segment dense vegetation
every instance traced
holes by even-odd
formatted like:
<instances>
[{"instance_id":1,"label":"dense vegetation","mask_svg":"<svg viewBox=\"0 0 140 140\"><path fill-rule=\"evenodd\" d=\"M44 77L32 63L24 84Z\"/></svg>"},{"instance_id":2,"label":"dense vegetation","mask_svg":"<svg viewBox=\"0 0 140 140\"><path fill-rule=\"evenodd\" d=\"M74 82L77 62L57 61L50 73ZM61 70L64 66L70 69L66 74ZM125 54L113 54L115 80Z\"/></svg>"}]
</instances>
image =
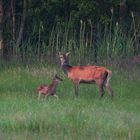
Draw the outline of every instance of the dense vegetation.
<instances>
[{"instance_id":1,"label":"dense vegetation","mask_svg":"<svg viewBox=\"0 0 140 140\"><path fill-rule=\"evenodd\" d=\"M138 55L140 52L140 10L140 4L139 0L115 0L117 1L110 0L79 0L24 0L20 1L16 0L0 0L0 9L1 13L0 18L0 34L1 46L0 44L1 52L1 57L7 59L11 59L12 58L20 60L28 60L35 57L38 60L46 57L50 59L54 57L57 51L64 50L62 51L69 50L78 53L78 59L81 60L80 57L89 56L89 60L90 59L95 62L102 57L104 58L121 57Z\"/></svg>"}]
</instances>

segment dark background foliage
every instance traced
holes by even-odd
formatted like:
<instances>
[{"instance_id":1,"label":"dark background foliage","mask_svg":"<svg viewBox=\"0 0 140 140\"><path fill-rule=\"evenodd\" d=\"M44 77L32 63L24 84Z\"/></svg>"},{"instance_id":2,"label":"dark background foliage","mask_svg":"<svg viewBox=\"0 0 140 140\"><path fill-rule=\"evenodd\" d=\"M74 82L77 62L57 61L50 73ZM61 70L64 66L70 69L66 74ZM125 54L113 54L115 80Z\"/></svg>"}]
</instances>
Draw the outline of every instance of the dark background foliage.
<instances>
[{"instance_id":1,"label":"dark background foliage","mask_svg":"<svg viewBox=\"0 0 140 140\"><path fill-rule=\"evenodd\" d=\"M108 32L114 33L114 29L119 23L119 28L121 33L126 37L132 37L133 42L133 48L138 48L133 51L133 55L139 55L140 45L140 32L140 0L78 0L21 0L23 1L15 0L0 0L0 9L2 12L0 23L1 27L0 26L1 54L1 58L8 59L6 58L21 57L23 54L30 55L25 53L29 50L35 54L39 53L39 56L44 50L42 49L43 43L46 47L44 51L53 49L50 47L54 46L53 50L57 51L55 44L50 46L50 42L57 41L57 36L64 39L61 34L63 34L67 31L69 35L67 36L73 36L74 34L77 41L81 33L83 33L82 39L87 41L86 43L90 42L98 49L98 43L104 35ZM65 47L58 47L58 51L62 49L67 50L65 44ZM93 38L85 39L89 37L89 34L92 34ZM93 52L95 56L97 49ZM69 37L66 39L70 40ZM55 32L57 34L55 37Z\"/></svg>"}]
</instances>

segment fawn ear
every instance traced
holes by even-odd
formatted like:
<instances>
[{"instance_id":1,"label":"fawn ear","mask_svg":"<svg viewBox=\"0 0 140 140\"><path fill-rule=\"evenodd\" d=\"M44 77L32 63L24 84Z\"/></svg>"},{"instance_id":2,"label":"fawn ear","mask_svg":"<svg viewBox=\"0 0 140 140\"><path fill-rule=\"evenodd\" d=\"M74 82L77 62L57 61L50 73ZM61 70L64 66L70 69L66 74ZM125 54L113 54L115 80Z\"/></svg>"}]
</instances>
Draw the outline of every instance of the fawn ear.
<instances>
[{"instance_id":1,"label":"fawn ear","mask_svg":"<svg viewBox=\"0 0 140 140\"><path fill-rule=\"evenodd\" d=\"M68 52L64 55L69 56L70 52Z\"/></svg>"}]
</instances>

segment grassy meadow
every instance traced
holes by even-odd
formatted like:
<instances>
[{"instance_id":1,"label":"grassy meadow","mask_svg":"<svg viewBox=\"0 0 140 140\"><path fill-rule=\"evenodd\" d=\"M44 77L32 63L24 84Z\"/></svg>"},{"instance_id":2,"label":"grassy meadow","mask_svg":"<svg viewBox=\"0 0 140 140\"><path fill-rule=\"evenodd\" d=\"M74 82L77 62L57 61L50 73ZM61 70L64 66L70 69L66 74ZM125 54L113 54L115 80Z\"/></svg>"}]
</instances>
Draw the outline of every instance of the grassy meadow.
<instances>
[{"instance_id":1,"label":"grassy meadow","mask_svg":"<svg viewBox=\"0 0 140 140\"><path fill-rule=\"evenodd\" d=\"M101 100L99 97L98 90L95 85L80 85L80 93L78 99L74 95L74 90L72 82L68 80L61 70L57 66L53 65L32 66L14 65L7 65L1 64L0 73L0 140L139 140L140 138L140 72L138 68L135 68L131 70L120 70L117 68L109 67L113 72L113 76L111 80L111 84L115 95L112 100L106 92L105 96ZM56 72L62 77L64 81L59 84L57 90L58 100L53 97L49 97L48 100L44 100L43 97L39 100L37 99L38 95L36 91L37 86L43 83L50 83L53 76Z\"/></svg>"}]
</instances>

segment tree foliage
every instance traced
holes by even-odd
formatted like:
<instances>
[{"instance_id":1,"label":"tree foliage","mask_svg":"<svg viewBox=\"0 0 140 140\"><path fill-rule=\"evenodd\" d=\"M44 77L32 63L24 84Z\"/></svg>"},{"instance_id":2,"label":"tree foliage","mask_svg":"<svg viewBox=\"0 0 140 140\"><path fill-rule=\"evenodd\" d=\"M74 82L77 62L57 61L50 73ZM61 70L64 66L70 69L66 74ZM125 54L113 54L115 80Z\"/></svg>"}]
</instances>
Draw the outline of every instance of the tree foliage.
<instances>
[{"instance_id":1,"label":"tree foliage","mask_svg":"<svg viewBox=\"0 0 140 140\"><path fill-rule=\"evenodd\" d=\"M102 31L104 31L106 27L110 27L113 29L117 23L121 24L121 28L122 28L125 35L129 33L135 36L140 36L140 34L138 33L140 25L140 1L138 0L132 1L134 0L116 0L117 1L111 0L21 0L23 1L15 0L4 0L3 4L4 14L3 18L4 23L3 28L3 34L5 45L4 45L6 49L5 53L13 55L18 52L22 51L22 47L27 43L36 48L44 43L49 44L49 40L52 32L54 28L59 25L64 28L66 28L68 23L69 29L72 27L78 32L80 32L81 23L80 21L84 22L86 27L86 32L91 32L91 24L92 26L92 30L96 32L93 33L97 33L97 29L100 25ZM121 3L123 1L124 3L122 10ZM20 32L22 27L23 32L21 35ZM132 29L130 33L129 31L130 27ZM18 40L20 35L21 41ZM28 4L24 5L25 1ZM27 9L26 13L22 13L26 10ZM25 24L23 28L23 21ZM16 44L17 41L19 45L15 45ZM25 17L22 16L26 16L26 20ZM24 18L24 22L23 19Z\"/></svg>"}]
</instances>

